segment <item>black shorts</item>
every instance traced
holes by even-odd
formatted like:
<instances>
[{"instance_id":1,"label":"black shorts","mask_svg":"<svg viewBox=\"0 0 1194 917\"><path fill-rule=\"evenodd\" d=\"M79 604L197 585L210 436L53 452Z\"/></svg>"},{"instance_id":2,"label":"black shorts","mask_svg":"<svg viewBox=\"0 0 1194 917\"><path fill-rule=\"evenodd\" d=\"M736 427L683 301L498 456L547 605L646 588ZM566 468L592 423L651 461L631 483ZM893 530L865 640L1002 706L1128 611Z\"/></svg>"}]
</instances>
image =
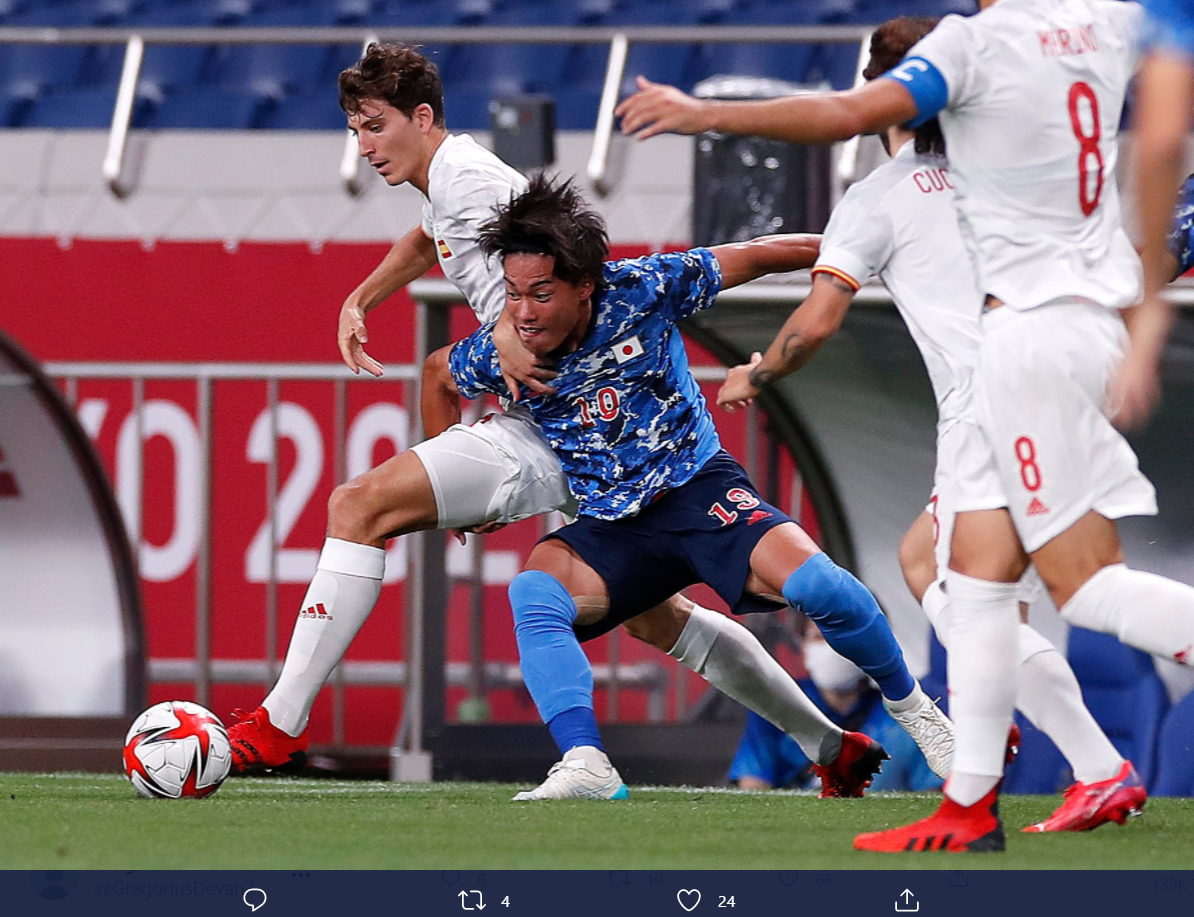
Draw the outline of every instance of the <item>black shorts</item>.
<instances>
[{"instance_id":1,"label":"black shorts","mask_svg":"<svg viewBox=\"0 0 1194 917\"><path fill-rule=\"evenodd\" d=\"M741 466L724 450L708 461L690 482L665 493L633 517L612 521L585 517L544 537L562 539L603 578L609 595L609 613L598 622L574 627L581 642L593 639L657 605L688 586L705 582L738 614L776 609L778 605L744 594L753 549L764 534L777 525L794 520L760 498Z\"/></svg>"}]
</instances>

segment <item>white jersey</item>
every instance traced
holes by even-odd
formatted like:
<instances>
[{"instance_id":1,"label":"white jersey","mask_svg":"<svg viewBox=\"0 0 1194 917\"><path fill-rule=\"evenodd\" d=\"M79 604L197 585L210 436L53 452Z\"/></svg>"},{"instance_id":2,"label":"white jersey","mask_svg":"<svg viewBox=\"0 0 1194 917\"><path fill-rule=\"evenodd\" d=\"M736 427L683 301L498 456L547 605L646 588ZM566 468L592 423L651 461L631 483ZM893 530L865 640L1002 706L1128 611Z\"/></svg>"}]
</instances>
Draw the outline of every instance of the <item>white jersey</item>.
<instances>
[{"instance_id":1,"label":"white jersey","mask_svg":"<svg viewBox=\"0 0 1194 917\"><path fill-rule=\"evenodd\" d=\"M945 158L915 153L915 142L909 141L886 163L849 189L834 211L822 239L821 250L813 273L830 272L856 287L877 274L889 290L925 362L938 407L939 424L944 428L961 413L967 400L978 355L982 301L971 260L959 232L952 181Z\"/></svg>"},{"instance_id":2,"label":"white jersey","mask_svg":"<svg viewBox=\"0 0 1194 917\"><path fill-rule=\"evenodd\" d=\"M1129 307L1139 299L1141 264L1124 230L1116 181L1117 132L1127 86L1136 69L1143 12L1138 3L1116 0L1001 0L973 17L949 16L909 52L910 67L922 66L914 58L926 60L943 76L948 96L939 118L946 138L964 234L975 258L981 290L1017 309L1029 309L1063 297L1075 297L1113 308Z\"/></svg>"},{"instance_id":3,"label":"white jersey","mask_svg":"<svg viewBox=\"0 0 1194 917\"><path fill-rule=\"evenodd\" d=\"M423 207L422 227L435 244L438 261L445 275L458 289L483 324L496 320L504 307L504 283L501 270L481 253L477 240L479 228L493 218L495 205L507 203L527 188L526 178L467 135L449 135L435 152L428 171L428 197Z\"/></svg>"}]
</instances>

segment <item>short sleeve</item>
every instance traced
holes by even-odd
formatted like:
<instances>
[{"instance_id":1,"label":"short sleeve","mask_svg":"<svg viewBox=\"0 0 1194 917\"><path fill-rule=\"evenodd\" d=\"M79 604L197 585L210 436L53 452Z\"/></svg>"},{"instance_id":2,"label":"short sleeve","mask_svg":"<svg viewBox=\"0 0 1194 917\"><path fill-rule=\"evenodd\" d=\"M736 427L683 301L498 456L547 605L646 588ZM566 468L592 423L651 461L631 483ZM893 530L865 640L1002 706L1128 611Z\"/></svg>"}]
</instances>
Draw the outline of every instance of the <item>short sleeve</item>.
<instances>
[{"instance_id":1,"label":"short sleeve","mask_svg":"<svg viewBox=\"0 0 1194 917\"><path fill-rule=\"evenodd\" d=\"M497 352L492 337L492 324L483 327L453 346L449 356L449 371L462 397L472 400L489 393L505 396L509 393L501 374Z\"/></svg>"},{"instance_id":2,"label":"short sleeve","mask_svg":"<svg viewBox=\"0 0 1194 917\"><path fill-rule=\"evenodd\" d=\"M677 322L713 305L722 286L722 274L720 265L712 251L706 247L687 251L650 256L642 260L643 280L650 284L654 280L653 286L660 293L656 298L656 308L663 314Z\"/></svg>"},{"instance_id":3,"label":"short sleeve","mask_svg":"<svg viewBox=\"0 0 1194 917\"><path fill-rule=\"evenodd\" d=\"M497 207L508 203L521 190L514 187L508 179L498 175L475 171L461 172L451 178L443 192L444 205L439 224L441 235L449 239L472 239L476 237L480 228L495 217Z\"/></svg>"},{"instance_id":4,"label":"short sleeve","mask_svg":"<svg viewBox=\"0 0 1194 917\"><path fill-rule=\"evenodd\" d=\"M823 235L820 252L812 273L831 273L852 284L856 289L884 268L890 259L893 251L893 231L890 219L881 206L882 200L876 200L868 193L870 186L864 182L851 187L833 212Z\"/></svg>"}]
</instances>

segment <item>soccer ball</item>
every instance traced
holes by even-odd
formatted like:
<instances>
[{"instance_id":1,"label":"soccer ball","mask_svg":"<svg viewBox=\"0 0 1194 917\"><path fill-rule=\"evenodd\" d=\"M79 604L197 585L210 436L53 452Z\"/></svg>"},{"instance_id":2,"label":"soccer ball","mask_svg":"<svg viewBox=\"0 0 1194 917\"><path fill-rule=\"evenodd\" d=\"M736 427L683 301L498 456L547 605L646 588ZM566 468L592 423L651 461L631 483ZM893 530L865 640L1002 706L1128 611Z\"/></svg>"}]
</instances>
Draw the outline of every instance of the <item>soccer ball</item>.
<instances>
[{"instance_id":1,"label":"soccer ball","mask_svg":"<svg viewBox=\"0 0 1194 917\"><path fill-rule=\"evenodd\" d=\"M138 793L148 798L201 798L214 793L228 776L231 764L231 750L225 727L215 715L200 705L185 701L170 701L155 705L138 716L127 734L123 755L125 773Z\"/></svg>"}]
</instances>

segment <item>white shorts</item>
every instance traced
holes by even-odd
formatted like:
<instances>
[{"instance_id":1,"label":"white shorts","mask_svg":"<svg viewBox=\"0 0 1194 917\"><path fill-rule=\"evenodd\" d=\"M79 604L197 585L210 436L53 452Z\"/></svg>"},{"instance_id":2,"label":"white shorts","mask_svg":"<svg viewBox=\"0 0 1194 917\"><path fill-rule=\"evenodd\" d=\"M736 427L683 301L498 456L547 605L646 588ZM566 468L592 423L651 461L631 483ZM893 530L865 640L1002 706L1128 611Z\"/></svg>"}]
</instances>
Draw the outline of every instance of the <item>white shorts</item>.
<instances>
[{"instance_id":1,"label":"white shorts","mask_svg":"<svg viewBox=\"0 0 1194 917\"><path fill-rule=\"evenodd\" d=\"M942 578L949 564L951 540L956 514L964 511L997 509L1007 506L1007 500L983 432L971 418L954 421L939 429L933 493L926 509L934 518L934 540L938 579ZM1030 605L1041 597L1043 586L1034 567L1030 566L1020 581L1017 599Z\"/></svg>"},{"instance_id":2,"label":"white shorts","mask_svg":"<svg viewBox=\"0 0 1194 917\"><path fill-rule=\"evenodd\" d=\"M1155 490L1140 470L1133 450L1104 414L1105 395L1111 376L1121 361L1127 332L1118 313L1087 302L1066 300L1020 312L1005 306L984 314L974 405L1007 499L1007 505L1025 550L1032 554L1092 510L1110 519L1157 513Z\"/></svg>"},{"instance_id":3,"label":"white shorts","mask_svg":"<svg viewBox=\"0 0 1194 917\"><path fill-rule=\"evenodd\" d=\"M516 405L506 412L490 414L470 425L456 424L441 434L412 447L428 474L436 498L439 529L468 527L490 522L514 522L556 510L575 516L576 504L561 466L529 412Z\"/></svg>"}]
</instances>

